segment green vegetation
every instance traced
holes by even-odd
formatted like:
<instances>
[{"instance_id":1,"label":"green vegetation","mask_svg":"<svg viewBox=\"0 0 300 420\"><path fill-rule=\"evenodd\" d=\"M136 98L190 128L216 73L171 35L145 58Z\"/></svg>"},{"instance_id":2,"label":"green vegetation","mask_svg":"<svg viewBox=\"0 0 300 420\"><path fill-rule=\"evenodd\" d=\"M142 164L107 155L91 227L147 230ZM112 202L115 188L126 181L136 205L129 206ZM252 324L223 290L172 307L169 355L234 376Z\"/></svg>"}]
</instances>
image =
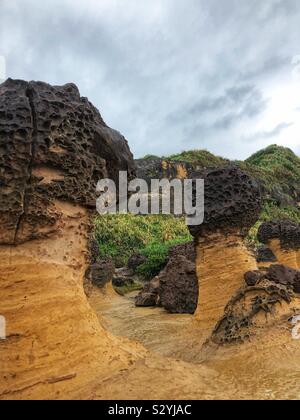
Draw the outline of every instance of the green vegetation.
<instances>
[{"instance_id":1,"label":"green vegetation","mask_svg":"<svg viewBox=\"0 0 300 420\"><path fill-rule=\"evenodd\" d=\"M141 159L146 160L153 160L162 159L158 156L149 154L147 155L146 155Z\"/></svg>"},{"instance_id":2,"label":"green vegetation","mask_svg":"<svg viewBox=\"0 0 300 420\"><path fill-rule=\"evenodd\" d=\"M262 183L267 193L272 197L281 198L281 201L286 201L286 203L291 203L295 198L294 191L300 191L300 158L293 153L290 149L275 145L272 145L256 153L244 162L239 162L241 168L250 174L255 178Z\"/></svg>"},{"instance_id":3,"label":"green vegetation","mask_svg":"<svg viewBox=\"0 0 300 420\"><path fill-rule=\"evenodd\" d=\"M216 156L209 152L205 150L194 150L192 151L184 151L179 154L169 156L165 159L176 161L181 161L190 163L202 167L216 167L221 166L229 162L229 161L223 158Z\"/></svg>"},{"instance_id":4,"label":"green vegetation","mask_svg":"<svg viewBox=\"0 0 300 420\"><path fill-rule=\"evenodd\" d=\"M252 165L265 168L269 170L274 172L277 177L281 175L290 179L291 180L300 180L300 158L295 155L293 151L287 148L280 146L272 145L256 153L246 160L246 162Z\"/></svg>"},{"instance_id":5,"label":"green vegetation","mask_svg":"<svg viewBox=\"0 0 300 420\"><path fill-rule=\"evenodd\" d=\"M114 215L98 216L95 220L95 238L99 244L100 254L104 256L111 256L118 267L126 265L129 257L133 254L139 252L149 257L148 265L144 266L141 270L146 275L155 272L155 266L159 267L161 263L165 259L168 248L175 243L182 243L190 241L192 239L185 222L185 218L177 218L173 216L161 215L137 216L129 214Z\"/></svg>"}]
</instances>

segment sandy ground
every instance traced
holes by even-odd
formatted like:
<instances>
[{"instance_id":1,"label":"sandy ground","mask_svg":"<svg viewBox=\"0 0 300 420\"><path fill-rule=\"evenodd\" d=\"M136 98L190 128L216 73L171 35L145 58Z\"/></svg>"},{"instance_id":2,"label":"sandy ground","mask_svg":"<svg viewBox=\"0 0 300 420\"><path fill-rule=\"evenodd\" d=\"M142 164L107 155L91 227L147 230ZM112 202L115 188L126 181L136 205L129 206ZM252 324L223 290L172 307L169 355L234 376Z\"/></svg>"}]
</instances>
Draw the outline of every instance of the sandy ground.
<instances>
[{"instance_id":1,"label":"sandy ground","mask_svg":"<svg viewBox=\"0 0 300 420\"><path fill-rule=\"evenodd\" d=\"M129 338L143 344L150 352L145 359L140 360L132 367L107 380L104 386L100 385L94 396L96 398L115 398L119 395L120 399L144 398L223 399L300 399L300 341L291 339L291 328L281 323L276 324L254 338L243 346L235 345L223 348L211 345L203 349L201 335L193 316L187 315L172 315L159 308L135 308L134 303L135 293L123 297L116 295L109 285L104 294L95 289L90 298L90 304L98 315L101 324L116 336Z\"/></svg>"}]
</instances>

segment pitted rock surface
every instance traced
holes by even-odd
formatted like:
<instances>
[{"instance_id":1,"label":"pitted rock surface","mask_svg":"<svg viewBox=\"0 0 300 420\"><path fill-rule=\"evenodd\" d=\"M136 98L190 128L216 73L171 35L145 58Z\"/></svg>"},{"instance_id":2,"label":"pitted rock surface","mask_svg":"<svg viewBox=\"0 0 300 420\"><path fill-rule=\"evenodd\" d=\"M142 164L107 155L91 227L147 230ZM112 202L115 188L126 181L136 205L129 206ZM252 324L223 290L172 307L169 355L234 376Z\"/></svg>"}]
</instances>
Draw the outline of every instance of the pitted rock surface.
<instances>
[{"instance_id":1,"label":"pitted rock surface","mask_svg":"<svg viewBox=\"0 0 300 420\"><path fill-rule=\"evenodd\" d=\"M151 282L146 284L144 288L139 294L136 299L136 306L161 306L171 313L186 313L193 314L197 307L199 288L196 273L196 251L194 242L187 242L189 243L180 244L171 248L168 254L168 260L166 265L161 271Z\"/></svg>"},{"instance_id":2,"label":"pitted rock surface","mask_svg":"<svg viewBox=\"0 0 300 420\"><path fill-rule=\"evenodd\" d=\"M183 256L178 256L175 258L171 258L163 271L159 274L159 289L158 293L160 298L160 303L165 309L171 313L185 313L194 314L197 307L199 290L198 281L196 274L196 269L195 264Z\"/></svg>"},{"instance_id":3,"label":"pitted rock surface","mask_svg":"<svg viewBox=\"0 0 300 420\"><path fill-rule=\"evenodd\" d=\"M262 246L257 249L256 256L257 262L260 263L269 262L269 263L273 262L277 262L277 259L275 255L270 248L269 248L265 246Z\"/></svg>"},{"instance_id":4,"label":"pitted rock surface","mask_svg":"<svg viewBox=\"0 0 300 420\"><path fill-rule=\"evenodd\" d=\"M266 244L275 239L280 239L281 247L285 249L300 249L300 225L296 223L289 220L276 220L263 223L260 227L258 233L258 237L259 241Z\"/></svg>"},{"instance_id":5,"label":"pitted rock surface","mask_svg":"<svg viewBox=\"0 0 300 420\"><path fill-rule=\"evenodd\" d=\"M261 194L259 185L252 178L234 165L230 165L225 167L213 170L206 171L204 175L205 189L205 203L204 224L196 226L190 226L190 230L193 236L198 237L220 230L238 229L246 233L255 223L258 219L261 209Z\"/></svg>"},{"instance_id":6,"label":"pitted rock surface","mask_svg":"<svg viewBox=\"0 0 300 420\"><path fill-rule=\"evenodd\" d=\"M60 216L53 205L55 200L70 202L91 208L95 206L96 195L95 190L98 180L105 177L117 180L119 170L127 170L130 178L134 175L134 162L126 140L116 131L111 129L106 125L97 109L85 98L81 97L74 83L59 87L40 82L27 82L8 79L0 88L0 165L1 169L0 200L0 244L18 244L45 235L53 229Z\"/></svg>"}]
</instances>

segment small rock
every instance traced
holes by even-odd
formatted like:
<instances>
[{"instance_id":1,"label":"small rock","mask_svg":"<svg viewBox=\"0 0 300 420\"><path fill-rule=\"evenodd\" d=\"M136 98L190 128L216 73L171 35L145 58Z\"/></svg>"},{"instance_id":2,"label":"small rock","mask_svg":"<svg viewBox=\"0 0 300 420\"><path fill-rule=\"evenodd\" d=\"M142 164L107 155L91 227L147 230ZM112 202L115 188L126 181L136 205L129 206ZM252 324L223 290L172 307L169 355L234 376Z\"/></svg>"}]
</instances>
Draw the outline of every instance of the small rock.
<instances>
[{"instance_id":1,"label":"small rock","mask_svg":"<svg viewBox=\"0 0 300 420\"><path fill-rule=\"evenodd\" d=\"M264 278L266 273L256 270L257 271L252 271L246 272L244 276L246 284L251 287L256 285L257 284Z\"/></svg>"},{"instance_id":2,"label":"small rock","mask_svg":"<svg viewBox=\"0 0 300 420\"><path fill-rule=\"evenodd\" d=\"M113 262L112 259L108 258L106 259L98 260L97 262L89 266L89 267L86 273L86 278L92 282L92 284L100 288L103 288L107 283L111 282L115 271L115 267Z\"/></svg>"},{"instance_id":3,"label":"small rock","mask_svg":"<svg viewBox=\"0 0 300 420\"><path fill-rule=\"evenodd\" d=\"M134 272L126 267L122 267L124 268L116 269L115 271L115 275L114 273L112 284L113 282L113 286L118 287L122 287L126 286L131 285L134 283Z\"/></svg>"},{"instance_id":4,"label":"small rock","mask_svg":"<svg viewBox=\"0 0 300 420\"><path fill-rule=\"evenodd\" d=\"M139 294L136 298L135 303L136 307L146 307L157 306L159 303L159 297L158 293L159 289L159 278L155 277L152 281L146 284L144 288Z\"/></svg>"},{"instance_id":5,"label":"small rock","mask_svg":"<svg viewBox=\"0 0 300 420\"><path fill-rule=\"evenodd\" d=\"M269 262L277 262L277 258L276 257L270 248L264 246L257 249L257 261L258 263Z\"/></svg>"}]
</instances>

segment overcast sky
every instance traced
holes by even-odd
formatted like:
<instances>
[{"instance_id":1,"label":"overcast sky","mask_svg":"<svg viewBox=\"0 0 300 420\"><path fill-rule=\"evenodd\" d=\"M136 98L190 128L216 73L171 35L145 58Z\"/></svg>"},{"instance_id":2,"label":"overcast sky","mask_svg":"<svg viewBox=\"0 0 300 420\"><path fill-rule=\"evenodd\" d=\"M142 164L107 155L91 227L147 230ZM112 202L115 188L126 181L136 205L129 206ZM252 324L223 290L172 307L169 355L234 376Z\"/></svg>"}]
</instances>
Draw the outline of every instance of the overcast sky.
<instances>
[{"instance_id":1,"label":"overcast sky","mask_svg":"<svg viewBox=\"0 0 300 420\"><path fill-rule=\"evenodd\" d=\"M273 143L285 145L300 153L300 0L24 0L0 0L0 56L5 57L7 77L46 81L52 84L77 83L83 97L87 96L99 109L106 123L126 136L136 157L148 154L166 155L184 150L205 148L217 154L232 158L245 158L257 150Z\"/></svg>"}]
</instances>

